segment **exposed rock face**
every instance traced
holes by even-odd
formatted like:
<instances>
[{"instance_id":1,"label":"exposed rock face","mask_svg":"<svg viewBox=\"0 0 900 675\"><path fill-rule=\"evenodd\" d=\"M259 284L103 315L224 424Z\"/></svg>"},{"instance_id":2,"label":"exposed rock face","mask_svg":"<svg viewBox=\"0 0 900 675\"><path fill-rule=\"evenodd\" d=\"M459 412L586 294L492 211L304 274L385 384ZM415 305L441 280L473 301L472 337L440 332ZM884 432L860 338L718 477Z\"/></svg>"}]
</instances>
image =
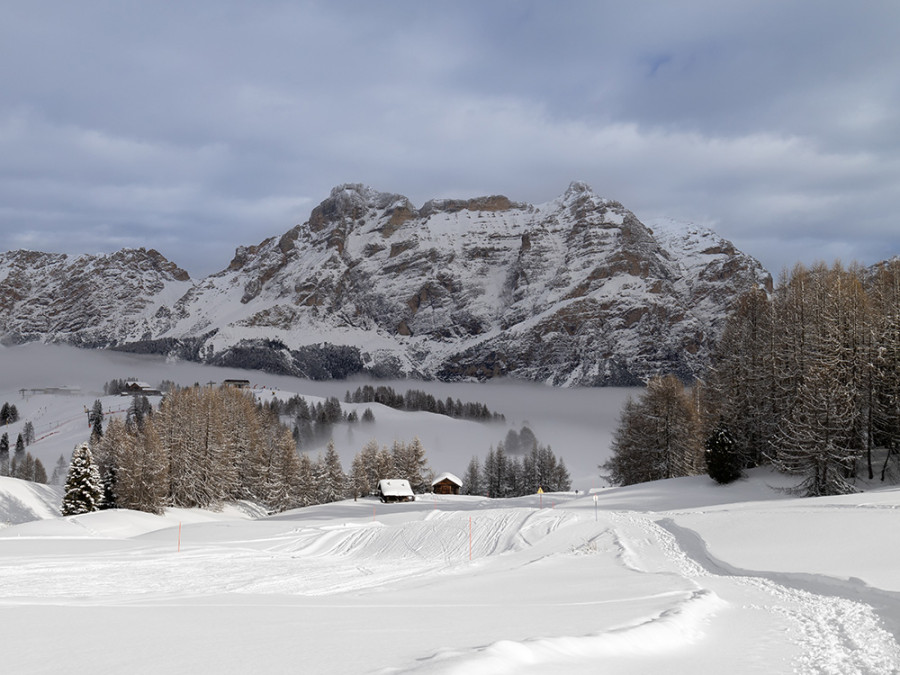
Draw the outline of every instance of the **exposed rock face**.
<instances>
[{"instance_id":1,"label":"exposed rock face","mask_svg":"<svg viewBox=\"0 0 900 675\"><path fill-rule=\"evenodd\" d=\"M190 358L317 377L346 376L362 370L388 376L406 375L452 379L509 376L563 385L633 384L657 372L675 372L688 379L700 372L733 300L747 289L772 282L758 263L712 233L694 228L675 228L658 237L621 204L597 197L586 184L573 183L561 198L538 206L516 203L500 195L467 200L434 200L417 209L402 195L381 193L360 185L339 185L311 214L307 222L256 246L239 248L228 268L195 284L155 252L123 251L112 256L66 260L65 256L19 252L0 257L0 304L14 309L15 322L7 310L0 329L11 340L40 339L95 345L129 345L132 350L175 351ZM85 309L38 286L67 275L77 266L80 283L97 295ZM35 298L54 308L54 320L42 319L30 309ZM116 259L120 271L110 272Z\"/></svg>"},{"instance_id":2,"label":"exposed rock face","mask_svg":"<svg viewBox=\"0 0 900 675\"><path fill-rule=\"evenodd\" d=\"M0 337L6 344L37 340L68 343L89 347L103 347L137 339L147 339L166 327L171 305L193 285L188 274L156 251L142 249L125 249L109 255L81 255L76 257L19 250L0 254Z\"/></svg>"}]
</instances>

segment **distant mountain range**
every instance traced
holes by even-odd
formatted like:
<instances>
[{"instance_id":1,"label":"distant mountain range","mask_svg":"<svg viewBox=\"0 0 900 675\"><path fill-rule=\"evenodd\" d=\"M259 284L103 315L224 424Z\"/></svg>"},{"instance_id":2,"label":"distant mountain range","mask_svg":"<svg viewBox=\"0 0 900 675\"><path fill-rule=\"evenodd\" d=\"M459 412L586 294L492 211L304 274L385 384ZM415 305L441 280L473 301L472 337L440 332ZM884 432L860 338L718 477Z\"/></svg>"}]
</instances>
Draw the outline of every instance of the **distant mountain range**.
<instances>
[{"instance_id":1,"label":"distant mountain range","mask_svg":"<svg viewBox=\"0 0 900 675\"><path fill-rule=\"evenodd\" d=\"M197 281L155 250L125 249L109 255L72 256L19 250L0 254L0 338L7 344L34 340L166 355L213 364L251 368L320 379L367 373L375 376L481 380L506 376L561 385L629 385L660 372L673 372L688 380L701 372L735 298L752 287L771 287L771 277L757 261L707 229L671 223L651 230L619 203L598 197L584 183L573 183L561 197L540 206L514 202L502 196L430 201L417 210L406 197L351 184L336 187L303 224L255 246L240 247L226 269Z\"/></svg>"}]
</instances>

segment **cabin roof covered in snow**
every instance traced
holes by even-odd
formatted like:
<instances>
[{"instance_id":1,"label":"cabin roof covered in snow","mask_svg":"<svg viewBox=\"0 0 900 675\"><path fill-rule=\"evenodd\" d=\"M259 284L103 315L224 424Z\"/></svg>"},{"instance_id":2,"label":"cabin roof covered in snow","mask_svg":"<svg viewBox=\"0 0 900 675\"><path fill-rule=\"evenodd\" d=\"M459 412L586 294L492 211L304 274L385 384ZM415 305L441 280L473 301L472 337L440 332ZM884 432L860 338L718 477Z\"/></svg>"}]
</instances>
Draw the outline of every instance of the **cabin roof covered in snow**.
<instances>
[{"instance_id":1,"label":"cabin roof covered in snow","mask_svg":"<svg viewBox=\"0 0 900 675\"><path fill-rule=\"evenodd\" d=\"M408 480L402 479L383 479L379 481L379 489L382 495L387 496L413 496L414 494Z\"/></svg>"},{"instance_id":2,"label":"cabin roof covered in snow","mask_svg":"<svg viewBox=\"0 0 900 675\"><path fill-rule=\"evenodd\" d=\"M452 482L458 486L462 486L462 481L455 475L449 472L445 472L438 475L432 482L432 486L437 484L446 479Z\"/></svg>"}]
</instances>

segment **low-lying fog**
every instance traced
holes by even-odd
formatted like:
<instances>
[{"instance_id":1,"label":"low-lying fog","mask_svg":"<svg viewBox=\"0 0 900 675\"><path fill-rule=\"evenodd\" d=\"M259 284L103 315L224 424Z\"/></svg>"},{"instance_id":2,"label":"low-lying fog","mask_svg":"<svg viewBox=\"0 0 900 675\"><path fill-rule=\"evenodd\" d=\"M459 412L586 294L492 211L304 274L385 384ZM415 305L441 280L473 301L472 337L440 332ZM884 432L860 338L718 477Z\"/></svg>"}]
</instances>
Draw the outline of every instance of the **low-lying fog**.
<instances>
[{"instance_id":1,"label":"low-lying fog","mask_svg":"<svg viewBox=\"0 0 900 675\"><path fill-rule=\"evenodd\" d=\"M11 445L24 422L32 418L38 440L28 450L45 464L48 475L62 452L67 458L75 444L87 439L88 431L82 411L102 396L104 382L116 379L137 379L154 386L167 379L182 385L216 383L228 378L249 379L260 397L268 395L259 389L275 389L316 397L336 396L347 410L354 408L343 403L346 392L366 383L389 385L399 392L418 388L445 400L448 396L466 402L479 402L506 416L506 424L469 422L426 413L397 412L377 405L357 405L360 415L365 407L372 407L377 419L373 425L336 426L333 439L347 471L353 457L371 437L387 445L395 439L407 441L418 435L426 448L431 467L436 472L450 471L461 476L473 454L483 459L490 448L505 438L508 429L519 429L527 423L542 444L549 444L557 456L564 459L572 476L573 488L582 491L604 485L597 468L609 455L609 446L624 400L638 390L625 388L585 388L563 389L537 384L507 380L487 383L459 383L353 380L320 382L253 371L210 367L194 363L108 351L83 350L65 346L31 344L0 348L0 400L17 404L21 421L9 429ZM65 386L80 389L80 393L72 396L47 396L23 395L22 390ZM106 400L104 409L115 410L116 399ZM314 455L319 448L308 448ZM125 398L120 407L128 407Z\"/></svg>"}]
</instances>

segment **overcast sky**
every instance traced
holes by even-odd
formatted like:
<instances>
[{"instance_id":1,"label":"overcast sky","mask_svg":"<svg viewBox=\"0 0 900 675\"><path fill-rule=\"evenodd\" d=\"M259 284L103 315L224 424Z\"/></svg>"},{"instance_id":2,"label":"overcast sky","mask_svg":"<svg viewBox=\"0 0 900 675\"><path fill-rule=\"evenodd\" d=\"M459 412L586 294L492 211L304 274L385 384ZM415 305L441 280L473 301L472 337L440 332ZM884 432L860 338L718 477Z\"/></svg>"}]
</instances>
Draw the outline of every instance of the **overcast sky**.
<instances>
[{"instance_id":1,"label":"overcast sky","mask_svg":"<svg viewBox=\"0 0 900 675\"><path fill-rule=\"evenodd\" d=\"M237 246L256 244L303 221L334 185L354 181L406 195L418 206L430 198L504 194L515 200L541 204L561 194L572 180L587 181L598 194L620 201L645 221L664 216L710 226L777 274L784 266L821 259L871 263L900 253L900 2L810 0L570 1L239 2L228 0L161 2L36 0L0 3L0 250L21 248L68 253L110 252L123 247L153 247L197 277L226 268Z\"/></svg>"}]
</instances>

